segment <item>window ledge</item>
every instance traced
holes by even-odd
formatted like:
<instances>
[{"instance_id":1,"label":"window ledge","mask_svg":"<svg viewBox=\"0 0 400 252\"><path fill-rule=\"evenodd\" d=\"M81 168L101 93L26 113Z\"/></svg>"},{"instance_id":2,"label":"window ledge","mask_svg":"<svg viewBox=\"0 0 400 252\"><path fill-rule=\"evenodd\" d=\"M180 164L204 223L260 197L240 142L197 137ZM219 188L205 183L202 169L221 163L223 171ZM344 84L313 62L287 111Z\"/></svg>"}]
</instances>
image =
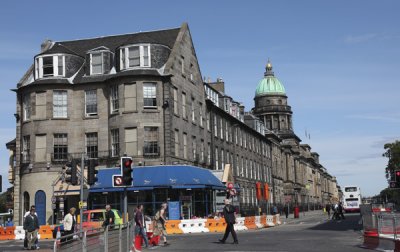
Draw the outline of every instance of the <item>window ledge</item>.
<instances>
[{"instance_id":1,"label":"window ledge","mask_svg":"<svg viewBox=\"0 0 400 252\"><path fill-rule=\"evenodd\" d=\"M130 111L125 111L121 113L123 114L127 114L134 113L138 113L138 110L128 110Z\"/></svg>"},{"instance_id":2,"label":"window ledge","mask_svg":"<svg viewBox=\"0 0 400 252\"><path fill-rule=\"evenodd\" d=\"M174 112L174 116L180 118L180 115L175 113Z\"/></svg>"},{"instance_id":3,"label":"window ledge","mask_svg":"<svg viewBox=\"0 0 400 252\"><path fill-rule=\"evenodd\" d=\"M111 116L115 115L119 115L119 111L114 111L110 113Z\"/></svg>"},{"instance_id":4,"label":"window ledge","mask_svg":"<svg viewBox=\"0 0 400 252\"><path fill-rule=\"evenodd\" d=\"M160 113L160 110L157 108L144 108L142 111L142 113Z\"/></svg>"},{"instance_id":5,"label":"window ledge","mask_svg":"<svg viewBox=\"0 0 400 252\"><path fill-rule=\"evenodd\" d=\"M68 117L61 117L63 118L59 117L52 117L51 121L52 120L70 120L70 118ZM45 120L47 119L36 119L39 121Z\"/></svg>"},{"instance_id":6,"label":"window ledge","mask_svg":"<svg viewBox=\"0 0 400 252\"><path fill-rule=\"evenodd\" d=\"M96 115L91 116L85 115L86 116L82 119L86 120L95 119L99 119L99 117L100 116Z\"/></svg>"}]
</instances>

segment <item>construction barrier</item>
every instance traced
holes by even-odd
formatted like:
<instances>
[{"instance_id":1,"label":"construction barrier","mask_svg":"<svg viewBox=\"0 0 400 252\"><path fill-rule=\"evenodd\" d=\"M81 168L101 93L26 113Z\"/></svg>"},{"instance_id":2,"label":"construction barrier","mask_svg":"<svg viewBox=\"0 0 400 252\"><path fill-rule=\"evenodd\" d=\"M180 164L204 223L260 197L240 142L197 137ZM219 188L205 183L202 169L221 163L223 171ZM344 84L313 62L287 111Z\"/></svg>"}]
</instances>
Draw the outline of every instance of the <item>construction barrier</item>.
<instances>
[{"instance_id":1,"label":"construction barrier","mask_svg":"<svg viewBox=\"0 0 400 252\"><path fill-rule=\"evenodd\" d=\"M42 225L44 226L40 226L39 233L41 239L53 239L53 229L48 225Z\"/></svg>"},{"instance_id":2,"label":"construction barrier","mask_svg":"<svg viewBox=\"0 0 400 252\"><path fill-rule=\"evenodd\" d=\"M261 217L260 215L261 224L263 227L264 228L268 227L267 222L267 221L266 217L267 219L266 215L262 215Z\"/></svg>"},{"instance_id":3,"label":"construction barrier","mask_svg":"<svg viewBox=\"0 0 400 252\"><path fill-rule=\"evenodd\" d=\"M15 236L14 229L15 231L15 226L12 227L0 228L0 240L15 240Z\"/></svg>"},{"instance_id":4,"label":"construction barrier","mask_svg":"<svg viewBox=\"0 0 400 252\"><path fill-rule=\"evenodd\" d=\"M196 233L209 232L209 229L206 228L206 219L193 219L189 220L181 220L181 224L180 222L179 227L181 229L183 233Z\"/></svg>"},{"instance_id":5,"label":"construction barrier","mask_svg":"<svg viewBox=\"0 0 400 252\"><path fill-rule=\"evenodd\" d=\"M179 224L182 222L179 220L167 220L165 224L167 234L181 234L184 232L179 228Z\"/></svg>"},{"instance_id":6,"label":"construction barrier","mask_svg":"<svg viewBox=\"0 0 400 252\"><path fill-rule=\"evenodd\" d=\"M245 217L238 217L240 218L236 218L236 224L234 224L234 228L237 232L238 231L248 230L248 229L245 225Z\"/></svg>"},{"instance_id":7,"label":"construction barrier","mask_svg":"<svg viewBox=\"0 0 400 252\"><path fill-rule=\"evenodd\" d=\"M21 240L25 239L25 231L22 226L16 226L15 231L14 229L15 239L17 240Z\"/></svg>"},{"instance_id":8,"label":"construction barrier","mask_svg":"<svg viewBox=\"0 0 400 252\"><path fill-rule=\"evenodd\" d=\"M226 226L225 218L220 218L218 219L199 219L177 220L168 220L165 224L167 234L201 233L204 232L225 232ZM275 226L274 222L278 225L280 224L279 215L275 216L269 215L264 215L260 216L238 217L234 226L235 230L239 231L264 228L272 226ZM4 227L0 227L0 240L23 240L25 237L25 231L22 226ZM38 239L53 239L53 231L56 226L44 225L40 227L38 234ZM152 223L147 222L146 225L148 231L153 231Z\"/></svg>"},{"instance_id":9,"label":"construction barrier","mask_svg":"<svg viewBox=\"0 0 400 252\"><path fill-rule=\"evenodd\" d=\"M208 227L209 232L224 232L226 228L226 223L224 219L222 218L218 218L220 219L207 219L206 224L207 229Z\"/></svg>"},{"instance_id":10,"label":"construction barrier","mask_svg":"<svg viewBox=\"0 0 400 252\"><path fill-rule=\"evenodd\" d=\"M255 223L255 217L253 216L248 216L250 217L245 217L245 225L247 228L248 229L257 229L257 227Z\"/></svg>"},{"instance_id":11,"label":"construction barrier","mask_svg":"<svg viewBox=\"0 0 400 252\"><path fill-rule=\"evenodd\" d=\"M274 217L273 219L273 215L267 215L266 218L268 227L272 227L275 226L274 222L273 221Z\"/></svg>"},{"instance_id":12,"label":"construction barrier","mask_svg":"<svg viewBox=\"0 0 400 252\"><path fill-rule=\"evenodd\" d=\"M263 228L265 227L261 224L261 220L262 216L255 216L255 225L256 225L258 229Z\"/></svg>"}]
</instances>

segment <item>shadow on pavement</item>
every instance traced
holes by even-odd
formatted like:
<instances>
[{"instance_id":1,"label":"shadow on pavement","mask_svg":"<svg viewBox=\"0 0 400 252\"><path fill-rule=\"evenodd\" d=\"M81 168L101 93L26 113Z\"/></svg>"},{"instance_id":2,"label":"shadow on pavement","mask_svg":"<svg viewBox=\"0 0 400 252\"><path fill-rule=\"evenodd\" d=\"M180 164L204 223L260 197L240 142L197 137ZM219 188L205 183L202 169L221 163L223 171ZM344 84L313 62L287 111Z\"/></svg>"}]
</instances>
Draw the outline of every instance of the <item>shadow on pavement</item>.
<instances>
[{"instance_id":1,"label":"shadow on pavement","mask_svg":"<svg viewBox=\"0 0 400 252\"><path fill-rule=\"evenodd\" d=\"M358 215L345 215L346 219L342 220L328 220L325 222L316 226L309 228L311 230L319 230L340 231L345 231L349 230L358 231L362 230L361 216L357 214Z\"/></svg>"}]
</instances>

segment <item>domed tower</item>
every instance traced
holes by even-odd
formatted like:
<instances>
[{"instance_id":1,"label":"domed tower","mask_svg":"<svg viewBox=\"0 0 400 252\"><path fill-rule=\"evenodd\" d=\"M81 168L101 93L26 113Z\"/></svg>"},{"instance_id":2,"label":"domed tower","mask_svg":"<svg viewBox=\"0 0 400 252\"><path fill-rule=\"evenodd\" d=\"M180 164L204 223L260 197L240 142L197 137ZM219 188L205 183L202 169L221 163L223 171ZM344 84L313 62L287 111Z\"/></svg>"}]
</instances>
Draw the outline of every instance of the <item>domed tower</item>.
<instances>
[{"instance_id":1,"label":"domed tower","mask_svg":"<svg viewBox=\"0 0 400 252\"><path fill-rule=\"evenodd\" d=\"M254 114L264 121L266 128L272 131L282 138L290 138L294 136L292 124L292 112L291 108L287 103L287 98L283 84L276 78L273 71L271 62L268 60L266 67L266 71L263 79L259 81L256 91L255 98L255 106L253 110Z\"/></svg>"}]
</instances>

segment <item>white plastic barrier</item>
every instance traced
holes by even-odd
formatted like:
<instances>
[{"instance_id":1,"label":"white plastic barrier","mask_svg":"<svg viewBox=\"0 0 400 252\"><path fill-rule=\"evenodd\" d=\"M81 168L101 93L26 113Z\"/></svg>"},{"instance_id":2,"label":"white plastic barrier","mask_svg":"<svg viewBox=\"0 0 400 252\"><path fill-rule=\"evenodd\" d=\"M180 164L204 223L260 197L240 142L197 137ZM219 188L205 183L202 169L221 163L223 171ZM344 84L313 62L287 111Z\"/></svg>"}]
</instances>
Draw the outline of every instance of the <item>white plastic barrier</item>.
<instances>
[{"instance_id":1,"label":"white plastic barrier","mask_svg":"<svg viewBox=\"0 0 400 252\"><path fill-rule=\"evenodd\" d=\"M24 231L23 226L16 226L15 230L14 231L15 236L15 240L24 240L25 238L25 229Z\"/></svg>"},{"instance_id":2,"label":"white plastic barrier","mask_svg":"<svg viewBox=\"0 0 400 252\"><path fill-rule=\"evenodd\" d=\"M210 229L206 228L206 219L191 219L189 220L181 220L181 224L180 222L179 227L183 232L184 233L196 233L209 232L209 230Z\"/></svg>"},{"instance_id":3,"label":"white plastic barrier","mask_svg":"<svg viewBox=\"0 0 400 252\"><path fill-rule=\"evenodd\" d=\"M275 226L275 225L273 221L273 215L267 215L266 219L267 217L267 225L270 227Z\"/></svg>"},{"instance_id":4,"label":"white plastic barrier","mask_svg":"<svg viewBox=\"0 0 400 252\"><path fill-rule=\"evenodd\" d=\"M259 216L255 216L255 223L258 229L259 228L263 228L264 227L262 223L261 225L261 218L263 217Z\"/></svg>"},{"instance_id":5,"label":"white plastic barrier","mask_svg":"<svg viewBox=\"0 0 400 252\"><path fill-rule=\"evenodd\" d=\"M276 221L277 225L281 225L280 214L277 214L276 217Z\"/></svg>"},{"instance_id":6,"label":"white plastic barrier","mask_svg":"<svg viewBox=\"0 0 400 252\"><path fill-rule=\"evenodd\" d=\"M234 227L235 231L239 231L248 230L248 229L245 225L245 218L243 217L238 217L240 218L236 218L237 223L233 225L235 226Z\"/></svg>"}]
</instances>

